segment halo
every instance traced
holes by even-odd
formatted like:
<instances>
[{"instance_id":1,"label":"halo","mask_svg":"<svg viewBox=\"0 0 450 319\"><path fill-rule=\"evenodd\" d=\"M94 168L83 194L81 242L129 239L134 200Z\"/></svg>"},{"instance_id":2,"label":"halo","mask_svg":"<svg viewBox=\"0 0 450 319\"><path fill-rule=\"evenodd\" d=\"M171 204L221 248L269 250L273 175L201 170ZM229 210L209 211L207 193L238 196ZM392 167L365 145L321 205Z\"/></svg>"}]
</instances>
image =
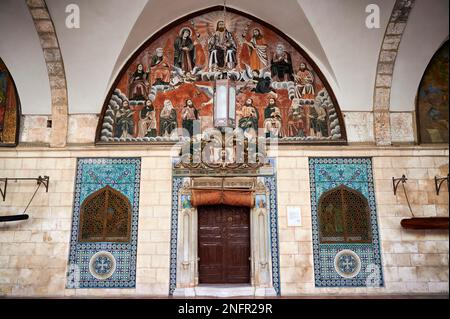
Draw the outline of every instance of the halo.
<instances>
[{"instance_id":1,"label":"halo","mask_svg":"<svg viewBox=\"0 0 450 319\"><path fill-rule=\"evenodd\" d=\"M263 34L261 30L262 29L258 27L254 27L256 28L253 28L251 32L252 32L252 34L253 36L253 32L256 30L258 30L260 35L264 35Z\"/></svg>"},{"instance_id":2,"label":"halo","mask_svg":"<svg viewBox=\"0 0 450 319\"><path fill-rule=\"evenodd\" d=\"M191 37L193 34L193 32L191 28L186 26L184 27L182 27L179 32L179 36L182 36L184 31L187 30L190 32L189 36Z\"/></svg>"}]
</instances>

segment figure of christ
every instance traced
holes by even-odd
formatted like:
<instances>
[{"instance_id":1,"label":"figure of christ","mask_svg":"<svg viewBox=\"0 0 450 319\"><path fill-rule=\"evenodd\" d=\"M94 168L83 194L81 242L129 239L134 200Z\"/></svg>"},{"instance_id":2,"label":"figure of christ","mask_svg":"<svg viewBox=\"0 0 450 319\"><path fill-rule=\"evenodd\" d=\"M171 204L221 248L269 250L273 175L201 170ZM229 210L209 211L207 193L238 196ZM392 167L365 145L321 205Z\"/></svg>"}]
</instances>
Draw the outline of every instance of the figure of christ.
<instances>
[{"instance_id":1,"label":"figure of christ","mask_svg":"<svg viewBox=\"0 0 450 319\"><path fill-rule=\"evenodd\" d=\"M308 70L305 63L301 63L299 70L294 76L296 83L296 97L313 102L315 97L314 82L314 76L312 72Z\"/></svg>"},{"instance_id":2,"label":"figure of christ","mask_svg":"<svg viewBox=\"0 0 450 319\"><path fill-rule=\"evenodd\" d=\"M156 54L152 57L151 61L150 76L152 85L168 85L170 81L170 68L167 57L164 54L163 48L156 48Z\"/></svg>"},{"instance_id":3,"label":"figure of christ","mask_svg":"<svg viewBox=\"0 0 450 319\"><path fill-rule=\"evenodd\" d=\"M195 45L191 38L191 30L188 28L183 28L179 37L176 38L174 44L174 65L182 69L185 73L192 72L195 65Z\"/></svg>"},{"instance_id":4,"label":"figure of christ","mask_svg":"<svg viewBox=\"0 0 450 319\"><path fill-rule=\"evenodd\" d=\"M269 61L268 60L267 47L268 47L260 30L254 28L252 37L250 41L247 41L243 35L244 43L248 46L250 53L249 64L252 70L260 70L268 66Z\"/></svg>"},{"instance_id":5,"label":"figure of christ","mask_svg":"<svg viewBox=\"0 0 450 319\"><path fill-rule=\"evenodd\" d=\"M226 29L224 21L219 21L216 26L216 30L208 40L209 60L209 69L210 71L214 70L218 68L222 69L224 68L233 69L236 65L236 53L237 47L235 41L231 32Z\"/></svg>"}]
</instances>

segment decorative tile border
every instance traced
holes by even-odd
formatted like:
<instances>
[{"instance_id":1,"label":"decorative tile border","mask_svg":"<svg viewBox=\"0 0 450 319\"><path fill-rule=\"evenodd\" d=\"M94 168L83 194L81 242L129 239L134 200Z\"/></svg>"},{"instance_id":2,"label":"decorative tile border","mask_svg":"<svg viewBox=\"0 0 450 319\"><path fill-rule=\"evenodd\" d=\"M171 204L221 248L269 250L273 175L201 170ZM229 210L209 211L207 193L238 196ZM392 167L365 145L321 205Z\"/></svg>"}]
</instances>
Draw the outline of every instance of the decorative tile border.
<instances>
[{"instance_id":1,"label":"decorative tile border","mask_svg":"<svg viewBox=\"0 0 450 319\"><path fill-rule=\"evenodd\" d=\"M279 259L280 261L279 252L279 244L278 221L277 191L276 175L275 174L271 177L264 177L266 186L269 191L269 199L270 237L270 241L272 264L272 283L277 295L281 296L280 278Z\"/></svg>"},{"instance_id":2,"label":"decorative tile border","mask_svg":"<svg viewBox=\"0 0 450 319\"><path fill-rule=\"evenodd\" d=\"M79 158L77 164L77 170L75 186L75 193L69 259L69 270L67 274L67 288L134 288L136 283L136 268L138 225L139 201L141 165L141 158ZM119 191L128 198L132 207L131 242L78 242L80 214L80 209L83 202L87 197L105 186L109 186ZM98 261L97 265L101 271L106 271L113 263L115 270L104 279L99 279L93 276L89 268L95 260L90 261L94 255L98 256L98 252L103 252L102 257L110 256L110 258Z\"/></svg>"},{"instance_id":3,"label":"decorative tile border","mask_svg":"<svg viewBox=\"0 0 450 319\"><path fill-rule=\"evenodd\" d=\"M372 160L368 158L309 158L309 169L311 188L312 221L314 265L315 283L316 287L380 287L384 285L382 269L380 246L372 170ZM366 244L352 243L323 244L319 243L318 200L323 193L340 185L344 185L356 190L364 195L368 201L370 210L372 242ZM341 276L335 268L335 257L343 250L348 250L346 266L351 267L361 267L361 271L353 276ZM359 258L352 258L352 253L356 253ZM359 265L354 265L356 259L358 259Z\"/></svg>"},{"instance_id":4,"label":"decorative tile border","mask_svg":"<svg viewBox=\"0 0 450 319\"><path fill-rule=\"evenodd\" d=\"M172 295L176 288L177 262L177 244L178 236L177 238L178 228L178 199L180 195L180 191L182 187L183 177L173 177L172 184L172 199L171 222L171 229L170 252L170 268L169 291L169 295Z\"/></svg>"}]
</instances>

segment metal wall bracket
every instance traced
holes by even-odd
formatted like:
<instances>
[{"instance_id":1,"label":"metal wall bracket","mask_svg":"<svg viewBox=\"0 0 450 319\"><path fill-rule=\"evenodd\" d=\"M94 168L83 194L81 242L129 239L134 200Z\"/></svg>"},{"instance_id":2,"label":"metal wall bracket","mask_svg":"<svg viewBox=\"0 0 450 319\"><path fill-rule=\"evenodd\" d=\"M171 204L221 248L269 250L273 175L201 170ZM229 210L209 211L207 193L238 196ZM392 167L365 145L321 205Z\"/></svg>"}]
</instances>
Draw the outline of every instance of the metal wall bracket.
<instances>
[{"instance_id":1,"label":"metal wall bracket","mask_svg":"<svg viewBox=\"0 0 450 319\"><path fill-rule=\"evenodd\" d=\"M396 195L398 186L399 186L400 182L403 184L406 183L407 179L405 175L403 174L401 178L396 178L392 177L393 187L394 195Z\"/></svg>"},{"instance_id":2,"label":"metal wall bracket","mask_svg":"<svg viewBox=\"0 0 450 319\"><path fill-rule=\"evenodd\" d=\"M0 183L3 182L3 185L0 185L0 197L1 195L3 201L7 200L6 199L7 191L8 181L23 181L32 180L36 181L38 186L42 185L41 184L45 187L46 191L47 192L48 192L49 182L49 176L40 176L36 178L0 178Z\"/></svg>"},{"instance_id":3,"label":"metal wall bracket","mask_svg":"<svg viewBox=\"0 0 450 319\"><path fill-rule=\"evenodd\" d=\"M435 176L434 181L435 179L435 187L437 195L439 195L441 187L444 181L447 181L447 188L449 188L449 176L450 174L449 174L445 177L441 177Z\"/></svg>"}]
</instances>

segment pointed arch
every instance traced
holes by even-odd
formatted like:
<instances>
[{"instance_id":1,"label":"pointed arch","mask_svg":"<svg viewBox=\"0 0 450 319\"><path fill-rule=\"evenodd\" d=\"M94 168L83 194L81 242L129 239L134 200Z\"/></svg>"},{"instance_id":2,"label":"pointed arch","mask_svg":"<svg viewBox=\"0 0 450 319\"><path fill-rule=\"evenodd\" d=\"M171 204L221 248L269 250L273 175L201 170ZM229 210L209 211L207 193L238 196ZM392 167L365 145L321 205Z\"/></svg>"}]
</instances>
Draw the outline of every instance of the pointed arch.
<instances>
[{"instance_id":1,"label":"pointed arch","mask_svg":"<svg viewBox=\"0 0 450 319\"><path fill-rule=\"evenodd\" d=\"M331 189L326 192L319 198L318 205L319 233L319 239L321 243L370 243L372 239L371 230L370 209L367 199L359 192L344 185Z\"/></svg>"},{"instance_id":2,"label":"pointed arch","mask_svg":"<svg viewBox=\"0 0 450 319\"><path fill-rule=\"evenodd\" d=\"M449 76L449 40L447 40L435 53L429 63L422 77L418 90L416 102L416 116L418 137L419 143L449 143Z\"/></svg>"},{"instance_id":3,"label":"pointed arch","mask_svg":"<svg viewBox=\"0 0 450 319\"><path fill-rule=\"evenodd\" d=\"M124 66L110 89L102 109L96 133L96 144L130 144L172 143L181 137L183 128L192 135L192 120L199 119L203 130L211 126L212 110L211 104L214 80L221 76L230 77L238 82L238 117L245 118L242 108L248 98L253 98L255 113L262 115L253 120L238 122L238 126L248 129L249 122L253 126L278 134L282 143L346 144L345 127L338 103L325 77L315 63L297 43L272 25L250 15L227 7L226 26L219 39L215 38L219 21L223 19L223 6L216 6L190 14L167 25L141 45ZM218 45L223 37L229 48L223 51ZM194 103L194 111L186 107L187 99ZM181 37L182 30L189 30L188 40ZM270 98L275 98L276 107L269 105ZM155 52L159 47L162 57Z\"/></svg>"},{"instance_id":4,"label":"pointed arch","mask_svg":"<svg viewBox=\"0 0 450 319\"><path fill-rule=\"evenodd\" d=\"M5 146L14 146L18 145L20 124L21 110L20 101L14 81L5 64L0 57L0 147Z\"/></svg>"},{"instance_id":5,"label":"pointed arch","mask_svg":"<svg viewBox=\"0 0 450 319\"><path fill-rule=\"evenodd\" d=\"M109 186L105 187L95 192L86 198L81 205L80 216L80 221L79 242L129 242L131 231L131 204L125 195L114 189Z\"/></svg>"}]
</instances>

